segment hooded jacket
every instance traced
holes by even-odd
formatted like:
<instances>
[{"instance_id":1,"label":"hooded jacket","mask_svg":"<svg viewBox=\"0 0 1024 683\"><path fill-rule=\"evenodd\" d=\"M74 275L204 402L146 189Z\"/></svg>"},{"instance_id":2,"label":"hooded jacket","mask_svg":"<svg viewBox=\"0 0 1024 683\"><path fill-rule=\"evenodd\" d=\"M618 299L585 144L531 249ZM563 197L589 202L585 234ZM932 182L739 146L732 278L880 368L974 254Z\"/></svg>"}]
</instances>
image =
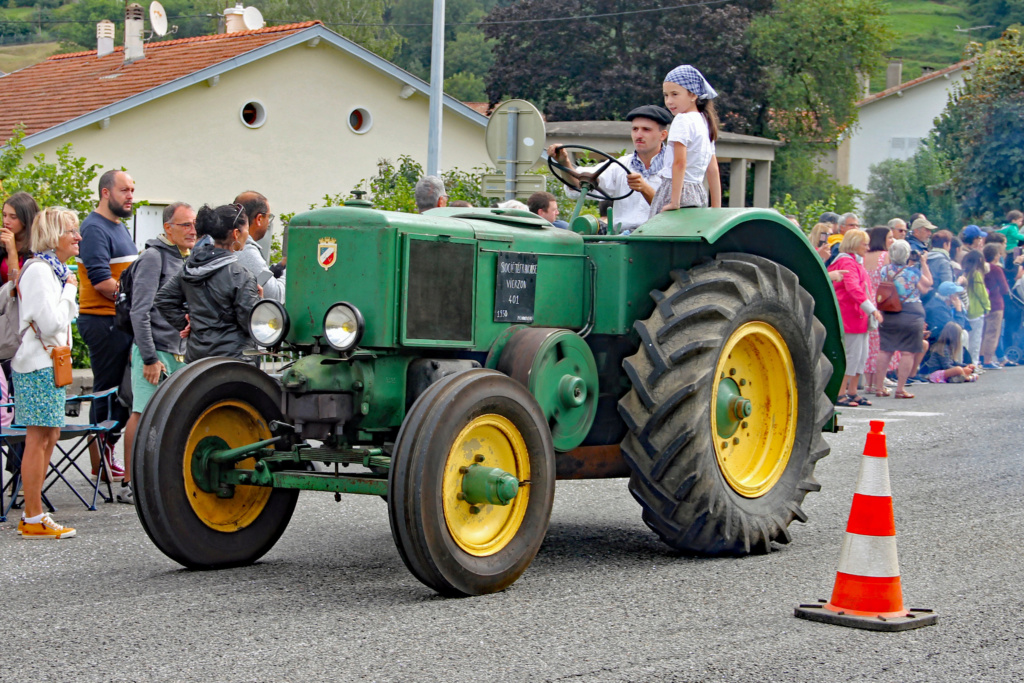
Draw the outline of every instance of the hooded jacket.
<instances>
[{"instance_id":1,"label":"hooded jacket","mask_svg":"<svg viewBox=\"0 0 1024 683\"><path fill-rule=\"evenodd\" d=\"M155 302L157 309L175 329L182 330L191 325L185 357L186 363L208 357L224 356L247 360L243 355L243 350L256 348L248 332L248 319L251 309L259 300L256 278L239 263L236 254L209 243L193 251L180 272L172 277L158 292Z\"/></svg>"},{"instance_id":2,"label":"hooded jacket","mask_svg":"<svg viewBox=\"0 0 1024 683\"><path fill-rule=\"evenodd\" d=\"M150 365L158 361L156 350L181 356L185 353L186 341L180 337L179 330L171 326L154 306L155 297L161 286L182 269L184 260L178 247L158 237L147 242L146 248L138 258L134 267L131 316L135 343L139 348L143 363Z\"/></svg>"}]
</instances>

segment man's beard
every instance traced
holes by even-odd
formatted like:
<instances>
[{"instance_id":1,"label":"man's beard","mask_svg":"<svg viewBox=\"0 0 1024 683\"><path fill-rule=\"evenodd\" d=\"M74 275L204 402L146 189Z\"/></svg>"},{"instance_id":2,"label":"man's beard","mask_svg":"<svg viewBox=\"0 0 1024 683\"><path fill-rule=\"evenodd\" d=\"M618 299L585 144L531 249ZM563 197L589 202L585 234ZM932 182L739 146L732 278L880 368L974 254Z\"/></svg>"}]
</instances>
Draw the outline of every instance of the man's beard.
<instances>
[{"instance_id":1,"label":"man's beard","mask_svg":"<svg viewBox=\"0 0 1024 683\"><path fill-rule=\"evenodd\" d=\"M120 218L126 218L131 216L132 212L132 208L126 208L122 205L117 205L113 203L108 203L108 207L112 213L116 216Z\"/></svg>"}]
</instances>

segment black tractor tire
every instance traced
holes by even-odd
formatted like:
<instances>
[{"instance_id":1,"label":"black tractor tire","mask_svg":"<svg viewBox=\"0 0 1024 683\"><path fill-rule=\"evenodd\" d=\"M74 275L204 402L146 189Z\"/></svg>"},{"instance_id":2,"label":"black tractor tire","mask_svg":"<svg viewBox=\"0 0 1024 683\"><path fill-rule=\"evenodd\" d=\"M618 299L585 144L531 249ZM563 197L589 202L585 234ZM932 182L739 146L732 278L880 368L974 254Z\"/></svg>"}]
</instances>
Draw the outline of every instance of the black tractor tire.
<instances>
[{"instance_id":1,"label":"black tractor tire","mask_svg":"<svg viewBox=\"0 0 1024 683\"><path fill-rule=\"evenodd\" d=\"M142 414L133 448L132 477L137 513L148 536L164 554L186 567L193 569L214 569L252 564L271 549L284 531L294 510L298 496L298 490L270 489L268 498L262 499L259 487L236 486L236 496L257 496L259 507L252 505L255 516L234 527L222 524L215 528L203 521L188 496L201 497L185 468L189 438L200 417L225 406L224 423L231 423L240 410L250 414L252 425L265 434L269 432L269 421L281 419L281 389L276 381L250 364L227 358L211 358L196 362L171 375L158 389ZM218 502L212 497L207 499L216 514ZM223 505L230 506L233 499L224 499ZM229 443L234 448L242 443Z\"/></svg>"},{"instance_id":2,"label":"black tractor tire","mask_svg":"<svg viewBox=\"0 0 1024 683\"><path fill-rule=\"evenodd\" d=\"M807 492L821 490L814 476L815 463L830 452L821 430L834 414L834 407L825 392L833 367L822 352L827 331L813 315L815 302L792 271L769 260L742 253L722 253L713 261L672 273L673 282L666 290L651 292L657 307L648 319L634 323L641 340L640 350L622 363L633 387L618 404L628 430L621 449L632 471L628 489L641 506L643 520L668 546L691 554L737 556L770 551L773 542L790 543L789 524L796 519L804 523L808 518L800 506ZM712 428L712 391L722 376L715 373L729 337L745 324L768 323L781 337L791 356L795 372L796 402L795 435L787 463L774 483L768 482L758 496L743 495L729 482L718 459L716 442L726 446Z\"/></svg>"},{"instance_id":3,"label":"black tractor tire","mask_svg":"<svg viewBox=\"0 0 1024 683\"><path fill-rule=\"evenodd\" d=\"M421 582L445 596L458 597L498 592L512 584L527 568L539 550L548 528L554 495L555 479L554 447L544 415L536 400L520 383L495 370L475 369L451 375L431 385L413 404L397 436L389 480L388 510L392 535L404 563ZM507 534L487 554L466 549L454 533L462 504L444 498L445 475L453 466L456 441L473 425L494 414L508 421L521 436L525 447L523 464L528 461L528 484L521 484L517 498L511 505L523 504L520 523L506 523ZM496 514L496 506L483 506L479 515ZM526 468L513 473L523 482Z\"/></svg>"}]
</instances>

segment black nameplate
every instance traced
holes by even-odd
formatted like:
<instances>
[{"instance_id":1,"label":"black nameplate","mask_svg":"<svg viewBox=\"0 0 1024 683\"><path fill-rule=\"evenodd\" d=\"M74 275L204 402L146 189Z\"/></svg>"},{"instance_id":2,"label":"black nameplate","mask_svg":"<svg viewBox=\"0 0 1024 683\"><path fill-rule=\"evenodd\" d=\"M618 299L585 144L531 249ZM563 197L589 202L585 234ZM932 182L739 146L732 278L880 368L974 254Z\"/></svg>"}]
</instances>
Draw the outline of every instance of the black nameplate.
<instances>
[{"instance_id":1,"label":"black nameplate","mask_svg":"<svg viewBox=\"0 0 1024 683\"><path fill-rule=\"evenodd\" d=\"M500 252L497 259L497 269L494 314L494 322L532 323L534 319L534 311L536 291L536 279L538 258L536 254Z\"/></svg>"}]
</instances>

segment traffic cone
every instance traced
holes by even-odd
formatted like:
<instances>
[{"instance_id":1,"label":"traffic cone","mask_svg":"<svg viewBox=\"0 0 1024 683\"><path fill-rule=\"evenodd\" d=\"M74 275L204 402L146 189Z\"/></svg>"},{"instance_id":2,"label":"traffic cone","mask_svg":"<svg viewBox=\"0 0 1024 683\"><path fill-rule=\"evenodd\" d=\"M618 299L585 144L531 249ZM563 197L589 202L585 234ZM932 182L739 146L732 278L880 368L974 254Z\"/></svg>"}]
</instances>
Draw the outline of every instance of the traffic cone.
<instances>
[{"instance_id":1,"label":"traffic cone","mask_svg":"<svg viewBox=\"0 0 1024 683\"><path fill-rule=\"evenodd\" d=\"M795 609L796 617L839 625L878 631L901 631L937 623L937 615L926 609L904 609L898 562L892 501L888 470L887 453L883 421L871 421L849 519L839 561L839 566L831 599L826 603L823 599L817 604L802 604Z\"/></svg>"}]
</instances>

